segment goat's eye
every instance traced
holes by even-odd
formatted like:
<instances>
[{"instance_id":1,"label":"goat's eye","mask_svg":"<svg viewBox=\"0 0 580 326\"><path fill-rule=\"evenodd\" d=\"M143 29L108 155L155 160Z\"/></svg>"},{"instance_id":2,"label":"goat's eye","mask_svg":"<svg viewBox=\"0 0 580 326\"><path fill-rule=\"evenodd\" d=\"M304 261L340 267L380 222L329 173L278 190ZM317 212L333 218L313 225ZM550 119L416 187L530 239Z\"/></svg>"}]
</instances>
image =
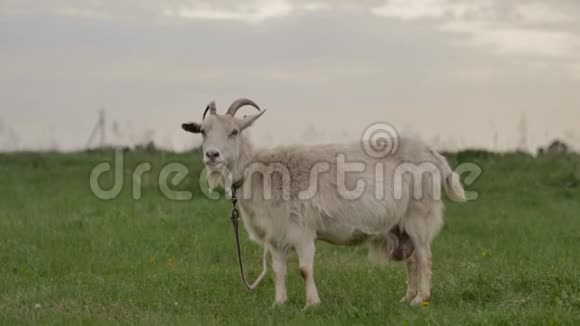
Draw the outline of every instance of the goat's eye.
<instances>
[{"instance_id":1,"label":"goat's eye","mask_svg":"<svg viewBox=\"0 0 580 326\"><path fill-rule=\"evenodd\" d=\"M230 133L230 137L234 137L238 135L239 133L239 131L238 130L234 130Z\"/></svg>"}]
</instances>

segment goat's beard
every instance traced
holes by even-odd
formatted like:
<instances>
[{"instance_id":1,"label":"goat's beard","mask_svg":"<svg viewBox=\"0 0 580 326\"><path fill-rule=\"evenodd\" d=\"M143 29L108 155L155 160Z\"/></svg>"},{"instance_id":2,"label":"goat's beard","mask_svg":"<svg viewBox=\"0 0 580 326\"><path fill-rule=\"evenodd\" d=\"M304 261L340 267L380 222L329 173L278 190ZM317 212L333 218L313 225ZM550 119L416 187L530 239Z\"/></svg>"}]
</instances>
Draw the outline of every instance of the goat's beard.
<instances>
[{"instance_id":1,"label":"goat's beard","mask_svg":"<svg viewBox=\"0 0 580 326\"><path fill-rule=\"evenodd\" d=\"M226 167L220 167L216 169L206 169L206 173L208 185L210 191L213 191L221 187L229 194L231 193L231 188L233 180L232 179L232 175Z\"/></svg>"},{"instance_id":2,"label":"goat's beard","mask_svg":"<svg viewBox=\"0 0 580 326\"><path fill-rule=\"evenodd\" d=\"M210 191L214 191L220 187L224 187L225 185L225 179L223 173L220 171L213 170L213 171L208 170L207 173L207 180Z\"/></svg>"}]
</instances>

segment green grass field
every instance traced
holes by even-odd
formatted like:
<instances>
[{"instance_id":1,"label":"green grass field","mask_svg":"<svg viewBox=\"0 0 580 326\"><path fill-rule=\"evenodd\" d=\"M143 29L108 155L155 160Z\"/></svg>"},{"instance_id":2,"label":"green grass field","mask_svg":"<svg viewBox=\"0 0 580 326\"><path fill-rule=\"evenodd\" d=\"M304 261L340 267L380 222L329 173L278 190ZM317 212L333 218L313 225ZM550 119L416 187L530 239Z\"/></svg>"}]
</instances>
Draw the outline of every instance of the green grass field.
<instances>
[{"instance_id":1,"label":"green grass field","mask_svg":"<svg viewBox=\"0 0 580 326\"><path fill-rule=\"evenodd\" d=\"M448 203L446 213L446 225L434 243L433 292L429 307L412 307L398 302L405 292L405 269L400 265L375 266L367 262L366 247L337 247L319 243L316 264L316 278L322 301L321 307L304 311L304 293L295 255L289 256L289 303L284 307L272 308L274 290L270 276L255 292L247 292L240 283L229 217L229 201L209 201L201 195L197 185L201 164L196 155L161 153L128 153L126 159L124 188L119 198L109 201L94 198L89 186L89 173L98 162L113 160L112 153L58 154L0 154L0 320L4 324L63 324L67 323L126 324L324 324L580 324L580 159L577 155L536 159L522 154L486 155L470 152L452 156L450 162L477 162L485 172L468 190L479 191L479 199L465 204ZM194 198L184 202L165 199L158 188L159 167L168 162L184 162L193 170L177 188L194 190ZM133 201L131 194L131 178L133 167L144 161L152 162L154 169L143 181L142 199ZM251 279L259 272L261 249L247 239L246 232L242 231L244 255Z\"/></svg>"}]
</instances>

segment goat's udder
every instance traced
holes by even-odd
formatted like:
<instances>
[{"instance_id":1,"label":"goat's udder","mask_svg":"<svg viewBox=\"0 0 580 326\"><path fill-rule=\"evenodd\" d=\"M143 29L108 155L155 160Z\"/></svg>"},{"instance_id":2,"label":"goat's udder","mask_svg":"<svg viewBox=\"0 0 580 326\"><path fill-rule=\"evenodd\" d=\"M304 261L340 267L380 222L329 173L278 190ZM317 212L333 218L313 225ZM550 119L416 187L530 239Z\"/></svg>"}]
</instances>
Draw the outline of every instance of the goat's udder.
<instances>
[{"instance_id":1,"label":"goat's udder","mask_svg":"<svg viewBox=\"0 0 580 326\"><path fill-rule=\"evenodd\" d=\"M408 234L404 231L399 230L398 227L391 231L391 234L393 234L397 237L396 246L391 253L391 259L398 261L403 261L410 257L414 250L414 245L411 239Z\"/></svg>"}]
</instances>

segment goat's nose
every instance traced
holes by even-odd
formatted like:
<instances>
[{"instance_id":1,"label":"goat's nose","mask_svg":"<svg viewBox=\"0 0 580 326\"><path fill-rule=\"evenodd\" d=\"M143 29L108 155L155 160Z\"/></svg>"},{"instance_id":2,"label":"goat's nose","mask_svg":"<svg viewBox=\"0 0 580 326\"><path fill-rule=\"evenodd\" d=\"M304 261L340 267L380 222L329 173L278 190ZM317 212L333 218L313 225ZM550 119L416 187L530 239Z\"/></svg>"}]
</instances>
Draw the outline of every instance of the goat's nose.
<instances>
[{"instance_id":1,"label":"goat's nose","mask_svg":"<svg viewBox=\"0 0 580 326\"><path fill-rule=\"evenodd\" d=\"M214 150L207 150L205 154L207 158L213 160L217 159L220 155L220 153L218 151Z\"/></svg>"}]
</instances>

